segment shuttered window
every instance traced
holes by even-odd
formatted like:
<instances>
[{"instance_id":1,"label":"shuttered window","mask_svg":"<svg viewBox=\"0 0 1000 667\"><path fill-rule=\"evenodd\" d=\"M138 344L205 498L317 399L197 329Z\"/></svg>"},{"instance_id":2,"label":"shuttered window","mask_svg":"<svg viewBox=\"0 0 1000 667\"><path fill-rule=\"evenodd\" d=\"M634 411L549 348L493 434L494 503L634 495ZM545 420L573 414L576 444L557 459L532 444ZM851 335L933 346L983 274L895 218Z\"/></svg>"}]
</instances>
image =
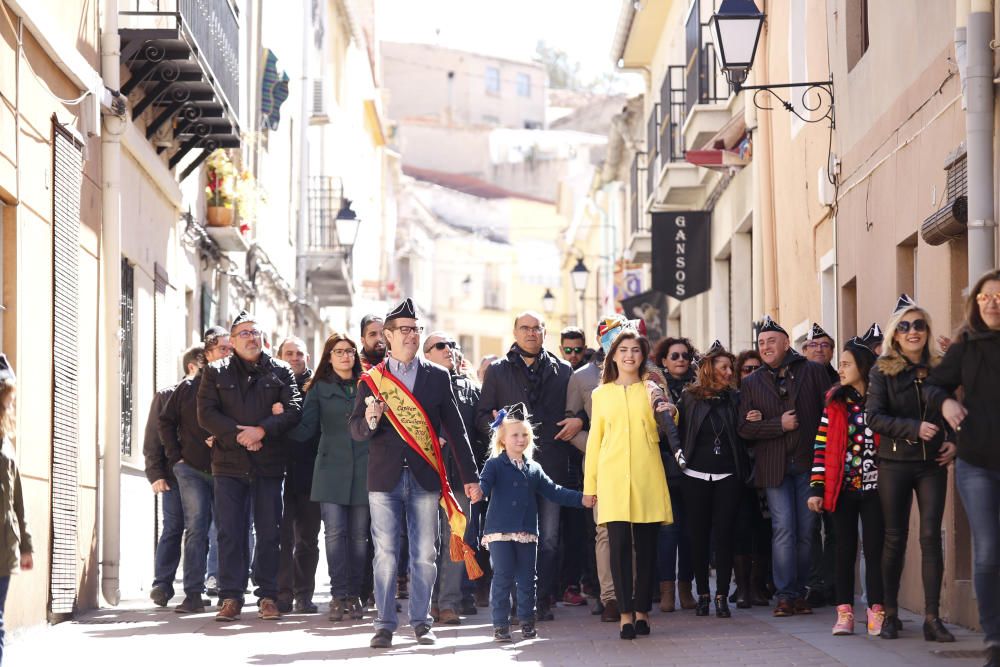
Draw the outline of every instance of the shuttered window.
<instances>
[{"instance_id":1,"label":"shuttered window","mask_svg":"<svg viewBox=\"0 0 1000 667\"><path fill-rule=\"evenodd\" d=\"M124 256L121 260L121 303L120 324L122 332L121 351L121 454L127 457L132 455L134 408L134 380L133 371L135 308L134 299L134 267Z\"/></svg>"},{"instance_id":2,"label":"shuttered window","mask_svg":"<svg viewBox=\"0 0 1000 667\"><path fill-rule=\"evenodd\" d=\"M72 614L75 608L78 557L77 538L79 420L79 396L78 316L80 225L80 202L82 183L82 145L57 123L53 122L53 377L52 430L52 551L50 581L50 613L55 616Z\"/></svg>"},{"instance_id":3,"label":"shuttered window","mask_svg":"<svg viewBox=\"0 0 1000 667\"><path fill-rule=\"evenodd\" d=\"M168 290L170 290L168 277L163 267L157 263L154 267L155 271L154 280L154 351L155 357L154 380L154 390L176 383L176 378L175 356L171 348L170 337L170 317L168 311Z\"/></svg>"}]
</instances>

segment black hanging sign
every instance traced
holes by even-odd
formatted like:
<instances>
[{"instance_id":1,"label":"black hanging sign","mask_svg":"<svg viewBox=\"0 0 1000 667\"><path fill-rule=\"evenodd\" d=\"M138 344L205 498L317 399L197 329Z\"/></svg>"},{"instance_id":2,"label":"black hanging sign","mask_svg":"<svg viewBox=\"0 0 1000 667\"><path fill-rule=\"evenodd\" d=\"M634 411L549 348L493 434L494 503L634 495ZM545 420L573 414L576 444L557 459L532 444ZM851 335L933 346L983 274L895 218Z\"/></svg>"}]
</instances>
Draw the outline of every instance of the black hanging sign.
<instances>
[{"instance_id":1,"label":"black hanging sign","mask_svg":"<svg viewBox=\"0 0 1000 667\"><path fill-rule=\"evenodd\" d=\"M687 211L683 212L652 212L652 288L679 300L684 300L707 291L711 285L710 225L711 211Z\"/></svg>"},{"instance_id":2,"label":"black hanging sign","mask_svg":"<svg viewBox=\"0 0 1000 667\"><path fill-rule=\"evenodd\" d=\"M647 291L621 300L623 313L627 319L642 319L645 323L647 331L647 338L651 341L657 341L667 336L668 306L666 296L661 292L654 290Z\"/></svg>"}]
</instances>

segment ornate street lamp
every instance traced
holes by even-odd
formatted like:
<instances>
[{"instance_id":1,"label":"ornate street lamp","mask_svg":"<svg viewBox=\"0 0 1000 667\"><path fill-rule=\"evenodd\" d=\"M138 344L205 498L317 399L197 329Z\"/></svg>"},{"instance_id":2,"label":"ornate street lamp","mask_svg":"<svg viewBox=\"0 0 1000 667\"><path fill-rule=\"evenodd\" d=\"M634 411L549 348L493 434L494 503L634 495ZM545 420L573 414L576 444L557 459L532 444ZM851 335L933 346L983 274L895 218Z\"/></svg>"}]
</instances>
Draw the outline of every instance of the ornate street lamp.
<instances>
[{"instance_id":1,"label":"ornate street lamp","mask_svg":"<svg viewBox=\"0 0 1000 667\"><path fill-rule=\"evenodd\" d=\"M584 318L585 306L585 293L588 281L589 271L585 265L581 256L570 273L574 289L578 292L580 301L579 313L577 325L582 327Z\"/></svg>"},{"instance_id":2,"label":"ornate street lamp","mask_svg":"<svg viewBox=\"0 0 1000 667\"><path fill-rule=\"evenodd\" d=\"M461 287L463 296L467 298L471 296L472 290L472 280L471 275L467 275L461 283Z\"/></svg>"},{"instance_id":3,"label":"ornate street lamp","mask_svg":"<svg viewBox=\"0 0 1000 667\"><path fill-rule=\"evenodd\" d=\"M338 244L344 249L345 257L349 257L356 241L360 226L361 221L356 214L351 208L351 200L344 198L341 208L335 220L335 224Z\"/></svg>"},{"instance_id":4,"label":"ornate street lamp","mask_svg":"<svg viewBox=\"0 0 1000 667\"><path fill-rule=\"evenodd\" d=\"M556 304L556 299L549 288L547 288L542 298L543 309L546 314L550 315L554 312Z\"/></svg>"},{"instance_id":5,"label":"ornate street lamp","mask_svg":"<svg viewBox=\"0 0 1000 667\"><path fill-rule=\"evenodd\" d=\"M814 123L827 119L832 130L834 126L834 94L832 73L827 81L779 84L744 85L754 60L765 16L758 9L753 0L723 0L718 10L708 22L715 40L715 50L719 65L724 72L733 91L738 94L742 90L753 90L753 105L762 110L773 110L766 99L768 94L775 99L787 110L805 122ZM807 115L801 114L795 105L775 92L779 89L802 89L799 106L807 111ZM826 109L820 117L814 118L811 112Z\"/></svg>"}]
</instances>

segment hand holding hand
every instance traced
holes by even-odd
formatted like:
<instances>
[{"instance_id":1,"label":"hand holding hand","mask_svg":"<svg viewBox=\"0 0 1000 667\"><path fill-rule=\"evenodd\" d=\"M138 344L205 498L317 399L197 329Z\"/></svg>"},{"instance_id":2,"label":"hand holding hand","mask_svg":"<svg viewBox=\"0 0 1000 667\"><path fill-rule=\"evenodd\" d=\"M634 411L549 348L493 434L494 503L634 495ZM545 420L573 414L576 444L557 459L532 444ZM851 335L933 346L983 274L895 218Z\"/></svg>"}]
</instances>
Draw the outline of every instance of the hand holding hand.
<instances>
[{"instance_id":1,"label":"hand holding hand","mask_svg":"<svg viewBox=\"0 0 1000 667\"><path fill-rule=\"evenodd\" d=\"M469 484L465 484L464 487L465 493L472 503L476 503L483 499L483 493L479 484L480 483L473 483Z\"/></svg>"},{"instance_id":2,"label":"hand holding hand","mask_svg":"<svg viewBox=\"0 0 1000 667\"><path fill-rule=\"evenodd\" d=\"M668 412L672 417L676 410L674 405L665 400L662 400L655 404L654 410L658 413Z\"/></svg>"},{"instance_id":3,"label":"hand holding hand","mask_svg":"<svg viewBox=\"0 0 1000 667\"><path fill-rule=\"evenodd\" d=\"M583 495L582 500L582 505L587 508L593 508L596 504L596 495Z\"/></svg>"},{"instance_id":4,"label":"hand holding hand","mask_svg":"<svg viewBox=\"0 0 1000 667\"><path fill-rule=\"evenodd\" d=\"M950 398L945 400L942 406L942 414L951 427L957 432L961 430L961 424L967 415L967 411L963 405L956 400Z\"/></svg>"},{"instance_id":5,"label":"hand holding hand","mask_svg":"<svg viewBox=\"0 0 1000 667\"><path fill-rule=\"evenodd\" d=\"M251 451L257 451L260 447L250 449L251 445L257 444L259 445L265 435L264 429L257 426L247 426L237 425L239 432L237 435L237 442Z\"/></svg>"},{"instance_id":6,"label":"hand holding hand","mask_svg":"<svg viewBox=\"0 0 1000 667\"><path fill-rule=\"evenodd\" d=\"M166 492L170 490L170 486L166 479L159 479L152 483L152 491L157 494Z\"/></svg>"},{"instance_id":7,"label":"hand holding hand","mask_svg":"<svg viewBox=\"0 0 1000 667\"><path fill-rule=\"evenodd\" d=\"M943 467L948 465L956 458L957 448L955 443L945 441L943 444L936 459L939 465Z\"/></svg>"},{"instance_id":8,"label":"hand holding hand","mask_svg":"<svg viewBox=\"0 0 1000 667\"><path fill-rule=\"evenodd\" d=\"M810 497L807 501L807 505L808 509L814 512L818 513L822 513L823 509L823 499L819 497Z\"/></svg>"},{"instance_id":9,"label":"hand holding hand","mask_svg":"<svg viewBox=\"0 0 1000 667\"><path fill-rule=\"evenodd\" d=\"M569 441L582 430L583 424L583 420L576 417L568 417L556 423L563 428L553 437L557 440Z\"/></svg>"},{"instance_id":10,"label":"hand holding hand","mask_svg":"<svg viewBox=\"0 0 1000 667\"><path fill-rule=\"evenodd\" d=\"M745 419L749 422L757 422L762 420L762 413L758 410L752 410L747 413Z\"/></svg>"}]
</instances>

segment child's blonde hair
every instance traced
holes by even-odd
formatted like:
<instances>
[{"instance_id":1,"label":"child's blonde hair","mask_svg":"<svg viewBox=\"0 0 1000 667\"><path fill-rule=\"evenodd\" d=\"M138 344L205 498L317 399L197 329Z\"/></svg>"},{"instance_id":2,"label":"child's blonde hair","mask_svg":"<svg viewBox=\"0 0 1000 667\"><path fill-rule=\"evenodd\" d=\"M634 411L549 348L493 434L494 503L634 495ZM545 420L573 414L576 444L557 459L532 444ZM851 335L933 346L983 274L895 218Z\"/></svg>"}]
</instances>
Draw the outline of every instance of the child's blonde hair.
<instances>
[{"instance_id":1,"label":"child's blonde hair","mask_svg":"<svg viewBox=\"0 0 1000 667\"><path fill-rule=\"evenodd\" d=\"M534 448L534 432L530 421L527 420L528 414L525 420L515 419L504 419L493 431L490 448L490 458L498 456L505 451L505 446L503 440L503 434L507 425L517 423L523 424L528 431L529 443L523 453L523 457L527 459L531 458Z\"/></svg>"}]
</instances>

